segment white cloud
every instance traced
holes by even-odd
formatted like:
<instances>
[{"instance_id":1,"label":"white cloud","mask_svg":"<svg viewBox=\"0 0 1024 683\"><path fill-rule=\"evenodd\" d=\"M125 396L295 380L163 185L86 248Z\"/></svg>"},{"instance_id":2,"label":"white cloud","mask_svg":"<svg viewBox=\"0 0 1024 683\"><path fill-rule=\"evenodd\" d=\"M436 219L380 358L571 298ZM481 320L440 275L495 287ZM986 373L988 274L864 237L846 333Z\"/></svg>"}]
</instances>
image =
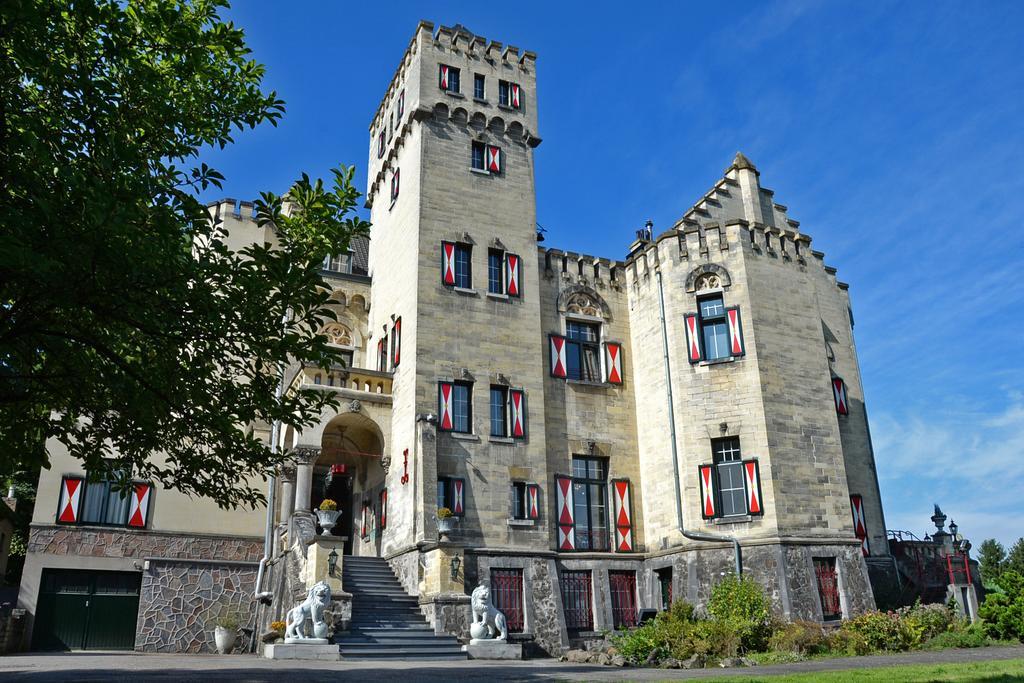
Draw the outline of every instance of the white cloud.
<instances>
[{"instance_id":1,"label":"white cloud","mask_svg":"<svg viewBox=\"0 0 1024 683\"><path fill-rule=\"evenodd\" d=\"M930 414L897 415L885 414L872 420L874 443L888 527L913 531L920 536L932 530L929 520L933 503L938 503L946 514L957 521L962 533L978 545L983 538L994 537L1006 545L1024 535L1024 517L1020 501L1024 486L1024 396L1017 392L1008 392L1003 412L991 415L963 400L960 405Z\"/></svg>"}]
</instances>

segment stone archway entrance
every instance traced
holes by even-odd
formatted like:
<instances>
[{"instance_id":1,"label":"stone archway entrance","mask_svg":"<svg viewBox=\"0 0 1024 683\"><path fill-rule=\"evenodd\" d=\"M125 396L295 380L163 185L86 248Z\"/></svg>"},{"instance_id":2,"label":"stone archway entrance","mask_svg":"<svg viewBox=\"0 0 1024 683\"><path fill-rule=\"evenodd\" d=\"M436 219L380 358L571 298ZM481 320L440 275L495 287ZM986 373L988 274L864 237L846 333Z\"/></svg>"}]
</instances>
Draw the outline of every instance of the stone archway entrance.
<instances>
[{"instance_id":1,"label":"stone archway entrance","mask_svg":"<svg viewBox=\"0 0 1024 683\"><path fill-rule=\"evenodd\" d=\"M332 535L345 538L343 555L378 555L380 544L378 522L380 515L380 492L384 489L385 473L382 463L384 444L381 430L373 420L357 412L338 414L324 428L319 455L313 464L312 481L309 500L310 507L316 509L325 497L335 500L341 513Z\"/></svg>"}]
</instances>

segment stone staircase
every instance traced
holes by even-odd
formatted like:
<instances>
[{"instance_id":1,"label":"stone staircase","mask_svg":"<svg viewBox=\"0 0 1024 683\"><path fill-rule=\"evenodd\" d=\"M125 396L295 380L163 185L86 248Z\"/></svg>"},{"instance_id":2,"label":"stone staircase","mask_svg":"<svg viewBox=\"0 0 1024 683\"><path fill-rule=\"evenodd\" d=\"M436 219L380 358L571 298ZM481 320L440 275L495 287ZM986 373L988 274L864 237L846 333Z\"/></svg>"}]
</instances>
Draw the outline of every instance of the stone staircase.
<instances>
[{"instance_id":1,"label":"stone staircase","mask_svg":"<svg viewBox=\"0 0 1024 683\"><path fill-rule=\"evenodd\" d=\"M467 656L454 636L437 636L419 609L417 598L406 593L386 561L382 558L345 556L342 562L342 577L344 590L352 595L352 616L349 633L336 636L333 641L339 645L343 660L366 659L426 659L437 660L454 659L465 660Z\"/></svg>"}]
</instances>

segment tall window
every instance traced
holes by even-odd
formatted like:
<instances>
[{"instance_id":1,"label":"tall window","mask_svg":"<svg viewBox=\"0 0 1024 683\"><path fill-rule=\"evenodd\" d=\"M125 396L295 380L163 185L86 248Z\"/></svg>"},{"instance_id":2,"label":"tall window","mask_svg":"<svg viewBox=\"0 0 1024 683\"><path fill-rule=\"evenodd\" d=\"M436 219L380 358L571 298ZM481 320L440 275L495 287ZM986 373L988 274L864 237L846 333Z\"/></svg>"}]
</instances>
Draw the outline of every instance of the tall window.
<instances>
[{"instance_id":1,"label":"tall window","mask_svg":"<svg viewBox=\"0 0 1024 683\"><path fill-rule=\"evenodd\" d=\"M513 482L511 486L511 493L512 515L512 519L529 519L527 507L527 484L524 482Z\"/></svg>"},{"instance_id":2,"label":"tall window","mask_svg":"<svg viewBox=\"0 0 1024 683\"><path fill-rule=\"evenodd\" d=\"M505 294L504 269L504 251L492 249L488 253L488 292L492 293L501 294Z\"/></svg>"},{"instance_id":3,"label":"tall window","mask_svg":"<svg viewBox=\"0 0 1024 683\"><path fill-rule=\"evenodd\" d=\"M473 169L482 170L486 170L485 165L485 145L481 142L474 141L472 144L472 153L471 164Z\"/></svg>"},{"instance_id":4,"label":"tall window","mask_svg":"<svg viewBox=\"0 0 1024 683\"><path fill-rule=\"evenodd\" d=\"M701 331L704 351L704 357L707 361L731 357L728 327L723 299L721 295L701 299L699 302Z\"/></svg>"},{"instance_id":5,"label":"tall window","mask_svg":"<svg viewBox=\"0 0 1024 683\"><path fill-rule=\"evenodd\" d=\"M740 442L738 436L712 440L713 461L717 469L721 515L725 517L747 514L745 489L743 478L743 467L740 446Z\"/></svg>"},{"instance_id":6,"label":"tall window","mask_svg":"<svg viewBox=\"0 0 1024 683\"><path fill-rule=\"evenodd\" d=\"M474 74L474 98L479 99L485 99L485 76L481 74Z\"/></svg>"},{"instance_id":7,"label":"tall window","mask_svg":"<svg viewBox=\"0 0 1024 683\"><path fill-rule=\"evenodd\" d=\"M460 84L460 69L442 64L440 67L440 87L447 92L459 93L461 91Z\"/></svg>"},{"instance_id":8,"label":"tall window","mask_svg":"<svg viewBox=\"0 0 1024 683\"><path fill-rule=\"evenodd\" d=\"M464 244L456 244L454 250L455 282L456 287L468 289L472 287L472 275L471 246Z\"/></svg>"},{"instance_id":9,"label":"tall window","mask_svg":"<svg viewBox=\"0 0 1024 683\"><path fill-rule=\"evenodd\" d=\"M510 84L505 81L499 81L499 104L505 106L509 106L510 102Z\"/></svg>"},{"instance_id":10,"label":"tall window","mask_svg":"<svg viewBox=\"0 0 1024 683\"><path fill-rule=\"evenodd\" d=\"M351 253L344 253L325 257L322 267L323 270L331 272L342 273L351 273L352 268L351 263Z\"/></svg>"},{"instance_id":11,"label":"tall window","mask_svg":"<svg viewBox=\"0 0 1024 683\"><path fill-rule=\"evenodd\" d=\"M835 557L821 558L813 558L813 559L823 617L827 621L842 619L842 612L835 561Z\"/></svg>"},{"instance_id":12,"label":"tall window","mask_svg":"<svg viewBox=\"0 0 1024 683\"><path fill-rule=\"evenodd\" d=\"M599 325L593 324L567 321L567 330L565 347L566 355L566 377L570 379L593 381L600 381L599 340Z\"/></svg>"},{"instance_id":13,"label":"tall window","mask_svg":"<svg viewBox=\"0 0 1024 683\"><path fill-rule=\"evenodd\" d=\"M126 525L130 501L130 493L127 489L120 491L114 489L115 483L107 476L98 481L89 481L86 485L83 505L80 522L89 524Z\"/></svg>"},{"instance_id":14,"label":"tall window","mask_svg":"<svg viewBox=\"0 0 1024 683\"><path fill-rule=\"evenodd\" d=\"M508 388L503 386L491 386L490 395L491 436L502 437L508 436L508 417L507 412L508 392Z\"/></svg>"},{"instance_id":15,"label":"tall window","mask_svg":"<svg viewBox=\"0 0 1024 683\"><path fill-rule=\"evenodd\" d=\"M600 458L573 456L572 469L576 550L609 550L607 506L607 461Z\"/></svg>"},{"instance_id":16,"label":"tall window","mask_svg":"<svg viewBox=\"0 0 1024 683\"><path fill-rule=\"evenodd\" d=\"M378 343L378 370L382 372L388 371L388 346L387 335L386 335L380 339Z\"/></svg>"},{"instance_id":17,"label":"tall window","mask_svg":"<svg viewBox=\"0 0 1024 683\"><path fill-rule=\"evenodd\" d=\"M472 424L471 405L472 384L468 383L456 382L452 388L452 419L453 427L452 432L470 433Z\"/></svg>"}]
</instances>

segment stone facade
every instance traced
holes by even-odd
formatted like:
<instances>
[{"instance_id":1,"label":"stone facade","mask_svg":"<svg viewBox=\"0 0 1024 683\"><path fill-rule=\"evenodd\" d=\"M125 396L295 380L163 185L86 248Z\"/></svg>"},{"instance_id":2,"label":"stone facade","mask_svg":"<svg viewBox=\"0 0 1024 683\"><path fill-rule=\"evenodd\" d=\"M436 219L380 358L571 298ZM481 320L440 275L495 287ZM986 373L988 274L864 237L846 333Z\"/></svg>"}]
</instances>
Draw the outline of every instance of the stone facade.
<instances>
[{"instance_id":1,"label":"stone facade","mask_svg":"<svg viewBox=\"0 0 1024 683\"><path fill-rule=\"evenodd\" d=\"M672 595L703 606L715 581L733 569L732 539L743 548L743 570L765 587L779 616L814 620L858 614L873 605L872 583L891 565L854 339L849 290L762 180L756 167L741 154L673 226L657 235L648 226L619 260L559 250L537 243L533 150L539 145L537 55L454 28L419 23L370 126L366 201L372 221L371 239L354 244L349 270L325 272L337 321L324 330L350 358L345 367L292 369L288 387L334 392L343 404L303 432L285 430L280 444L296 456L277 481L277 541L261 591L273 596L255 619L263 629L325 572L324 550L384 557L439 632L468 637L469 591L499 575L522 579L523 633L513 636L548 654L599 641L617 624L613 584L631 593L631 608L660 608L668 569ZM205 541L205 507L184 522L169 516L182 503L157 510L171 521L150 531L69 530L37 518L30 554L186 559L214 557L223 565L259 560L263 545L254 539ZM719 297L730 313L729 354L692 358L688 321L709 297ZM702 487L699 467L725 472L712 450L720 439L734 439L743 458L743 511L718 515L723 486ZM226 200L210 205L211 218L223 221L235 248L274 238L251 217L251 205ZM204 574L170 562L153 590L163 606L144 612L153 633L175 622L178 596L164 581L205 582ZM589 629L568 627L562 577L568 571L589 573ZM592 367L581 350L580 376L568 376L554 341L575 333L579 324L595 332ZM490 396L493 390L522 392L522 434L496 433ZM447 428L441 388L451 382L469 386L465 432ZM337 496L342 516L329 543L319 536L309 510L329 494ZM840 614L825 615L815 562L833 570ZM193 647L198 606L188 607L188 636L147 636L144 647ZM445 243L462 245L464 278L452 283L445 274ZM440 505L459 507L450 541L439 542L436 513ZM536 508L513 510L514 493L535 492ZM601 464L598 483L582 481L584 458ZM503 265L510 256L519 258L513 292ZM855 525L850 496L862 501L863 534ZM332 622L344 629L347 618L342 601ZM846 392L840 409L833 391L840 377ZM558 506L561 489L581 503ZM446 571L458 557L462 567L453 581Z\"/></svg>"},{"instance_id":2,"label":"stone facade","mask_svg":"<svg viewBox=\"0 0 1024 683\"><path fill-rule=\"evenodd\" d=\"M251 595L256 576L256 565L249 562L201 562L185 560L150 560L149 569L143 573L135 650L161 652L215 653L214 628L217 617L232 615L237 618L241 627L251 632L253 628L254 605ZM243 652L248 647L248 638L242 638L236 647Z\"/></svg>"}]
</instances>

